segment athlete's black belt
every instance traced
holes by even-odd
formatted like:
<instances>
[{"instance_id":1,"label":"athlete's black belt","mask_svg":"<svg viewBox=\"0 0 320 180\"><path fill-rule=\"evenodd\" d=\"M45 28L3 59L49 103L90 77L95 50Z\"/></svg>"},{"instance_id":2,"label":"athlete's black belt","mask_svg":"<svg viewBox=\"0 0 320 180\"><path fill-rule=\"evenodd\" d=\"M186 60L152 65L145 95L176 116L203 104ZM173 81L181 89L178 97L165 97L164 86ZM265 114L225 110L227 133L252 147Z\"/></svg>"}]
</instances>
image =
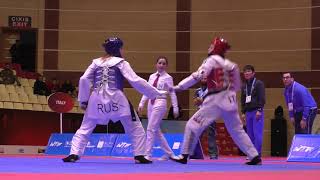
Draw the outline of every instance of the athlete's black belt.
<instances>
[{"instance_id":1,"label":"athlete's black belt","mask_svg":"<svg viewBox=\"0 0 320 180\"><path fill-rule=\"evenodd\" d=\"M220 90L209 90L207 94L204 96L203 95L203 100L208 96L219 93L223 91L227 90L227 87L224 88Z\"/></svg>"}]
</instances>

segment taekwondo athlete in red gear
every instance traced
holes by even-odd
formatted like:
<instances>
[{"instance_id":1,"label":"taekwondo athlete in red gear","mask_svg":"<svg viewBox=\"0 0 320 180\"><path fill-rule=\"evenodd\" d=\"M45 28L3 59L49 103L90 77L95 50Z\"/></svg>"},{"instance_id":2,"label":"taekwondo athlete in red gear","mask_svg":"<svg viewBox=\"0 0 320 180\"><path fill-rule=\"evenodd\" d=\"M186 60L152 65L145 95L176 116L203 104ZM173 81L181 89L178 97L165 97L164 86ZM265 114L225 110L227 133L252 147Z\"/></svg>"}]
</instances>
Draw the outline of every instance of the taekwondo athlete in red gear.
<instances>
[{"instance_id":1,"label":"taekwondo athlete in red gear","mask_svg":"<svg viewBox=\"0 0 320 180\"><path fill-rule=\"evenodd\" d=\"M102 57L93 60L91 64L80 78L78 100L82 108L85 109L85 112L81 126L73 137L70 155L62 160L65 162L74 162L80 159L80 156L83 155L84 151L89 139L89 137L97 124L107 124L110 119L116 121L120 120L124 127L126 133L128 133L132 140L134 158L136 163L151 163L152 161L147 160L145 157L145 145L146 135L139 118L125 95L123 91L123 83L125 78L137 90L151 99L155 98L158 96L166 94L166 91L161 91L152 86L145 80L136 75L130 65L122 56L122 49L123 43L121 39L115 37L113 38L108 38L103 45L106 55Z\"/></svg>"},{"instance_id":2,"label":"taekwondo athlete in red gear","mask_svg":"<svg viewBox=\"0 0 320 180\"><path fill-rule=\"evenodd\" d=\"M216 38L212 41L208 51L208 57L203 62L199 69L183 80L178 85L172 88L176 91L185 90L194 85L203 78L207 78L208 93L205 97L201 107L188 121L185 128L184 139L179 160L172 159L180 163L186 164L189 156L193 154L197 141L202 132L215 120L221 117L224 119L225 125L233 140L244 153L249 157L250 161L245 164L250 165L258 165L262 163L258 153L244 129L238 113L238 106L236 96L236 92L240 90L241 83L239 69L236 64L225 58L225 53L230 47L226 40L222 38Z\"/></svg>"}]
</instances>

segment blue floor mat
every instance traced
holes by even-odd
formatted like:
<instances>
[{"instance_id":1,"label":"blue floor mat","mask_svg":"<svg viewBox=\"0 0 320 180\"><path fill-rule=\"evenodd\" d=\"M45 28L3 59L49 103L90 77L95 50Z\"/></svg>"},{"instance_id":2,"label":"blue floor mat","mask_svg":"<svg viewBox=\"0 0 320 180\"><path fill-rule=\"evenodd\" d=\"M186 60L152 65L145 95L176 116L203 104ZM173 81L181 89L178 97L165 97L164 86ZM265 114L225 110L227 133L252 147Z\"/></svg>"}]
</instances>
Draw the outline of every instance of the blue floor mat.
<instances>
[{"instance_id":1,"label":"blue floor mat","mask_svg":"<svg viewBox=\"0 0 320 180\"><path fill-rule=\"evenodd\" d=\"M284 159L280 160L264 160L262 166L249 166L242 164L246 161L242 158L224 158L217 160L192 160L186 165L180 164L170 161L154 161L153 164L135 164L133 159L123 158L95 158L85 157L75 163L63 163L60 157L5 157L0 156L0 173L48 173L61 174L65 173L78 174L113 174L136 173L180 173L203 172L235 172L258 171L281 171L316 170L320 170L320 165L316 163L290 163L285 161Z\"/></svg>"}]
</instances>

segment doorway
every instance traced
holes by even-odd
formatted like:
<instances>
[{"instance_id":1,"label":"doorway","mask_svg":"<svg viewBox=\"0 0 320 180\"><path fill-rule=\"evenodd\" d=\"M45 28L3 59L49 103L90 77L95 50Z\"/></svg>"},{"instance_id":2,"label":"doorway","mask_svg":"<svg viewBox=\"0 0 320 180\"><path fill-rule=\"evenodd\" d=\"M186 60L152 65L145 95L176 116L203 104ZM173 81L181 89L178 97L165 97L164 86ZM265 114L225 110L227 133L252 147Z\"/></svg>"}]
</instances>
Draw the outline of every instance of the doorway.
<instances>
[{"instance_id":1,"label":"doorway","mask_svg":"<svg viewBox=\"0 0 320 180\"><path fill-rule=\"evenodd\" d=\"M36 68L37 48L37 34L38 30L34 28L26 29L21 29L6 27L1 28L0 40L1 56L0 63L15 63L20 64L23 71L35 72Z\"/></svg>"}]
</instances>

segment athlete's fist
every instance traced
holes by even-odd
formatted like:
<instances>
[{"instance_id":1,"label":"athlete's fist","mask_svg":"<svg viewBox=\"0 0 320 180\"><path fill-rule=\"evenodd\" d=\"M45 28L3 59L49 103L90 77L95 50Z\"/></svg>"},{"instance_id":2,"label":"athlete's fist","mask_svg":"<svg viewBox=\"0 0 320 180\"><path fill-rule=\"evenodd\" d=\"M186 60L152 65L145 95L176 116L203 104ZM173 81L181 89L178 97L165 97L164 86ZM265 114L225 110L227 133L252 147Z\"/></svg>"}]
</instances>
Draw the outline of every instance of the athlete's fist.
<instances>
[{"instance_id":1,"label":"athlete's fist","mask_svg":"<svg viewBox=\"0 0 320 180\"><path fill-rule=\"evenodd\" d=\"M141 115L143 110L143 106L139 106L138 109L138 114Z\"/></svg>"},{"instance_id":2,"label":"athlete's fist","mask_svg":"<svg viewBox=\"0 0 320 180\"><path fill-rule=\"evenodd\" d=\"M80 104L80 108L85 111L88 105L88 102L81 102Z\"/></svg>"}]
</instances>

